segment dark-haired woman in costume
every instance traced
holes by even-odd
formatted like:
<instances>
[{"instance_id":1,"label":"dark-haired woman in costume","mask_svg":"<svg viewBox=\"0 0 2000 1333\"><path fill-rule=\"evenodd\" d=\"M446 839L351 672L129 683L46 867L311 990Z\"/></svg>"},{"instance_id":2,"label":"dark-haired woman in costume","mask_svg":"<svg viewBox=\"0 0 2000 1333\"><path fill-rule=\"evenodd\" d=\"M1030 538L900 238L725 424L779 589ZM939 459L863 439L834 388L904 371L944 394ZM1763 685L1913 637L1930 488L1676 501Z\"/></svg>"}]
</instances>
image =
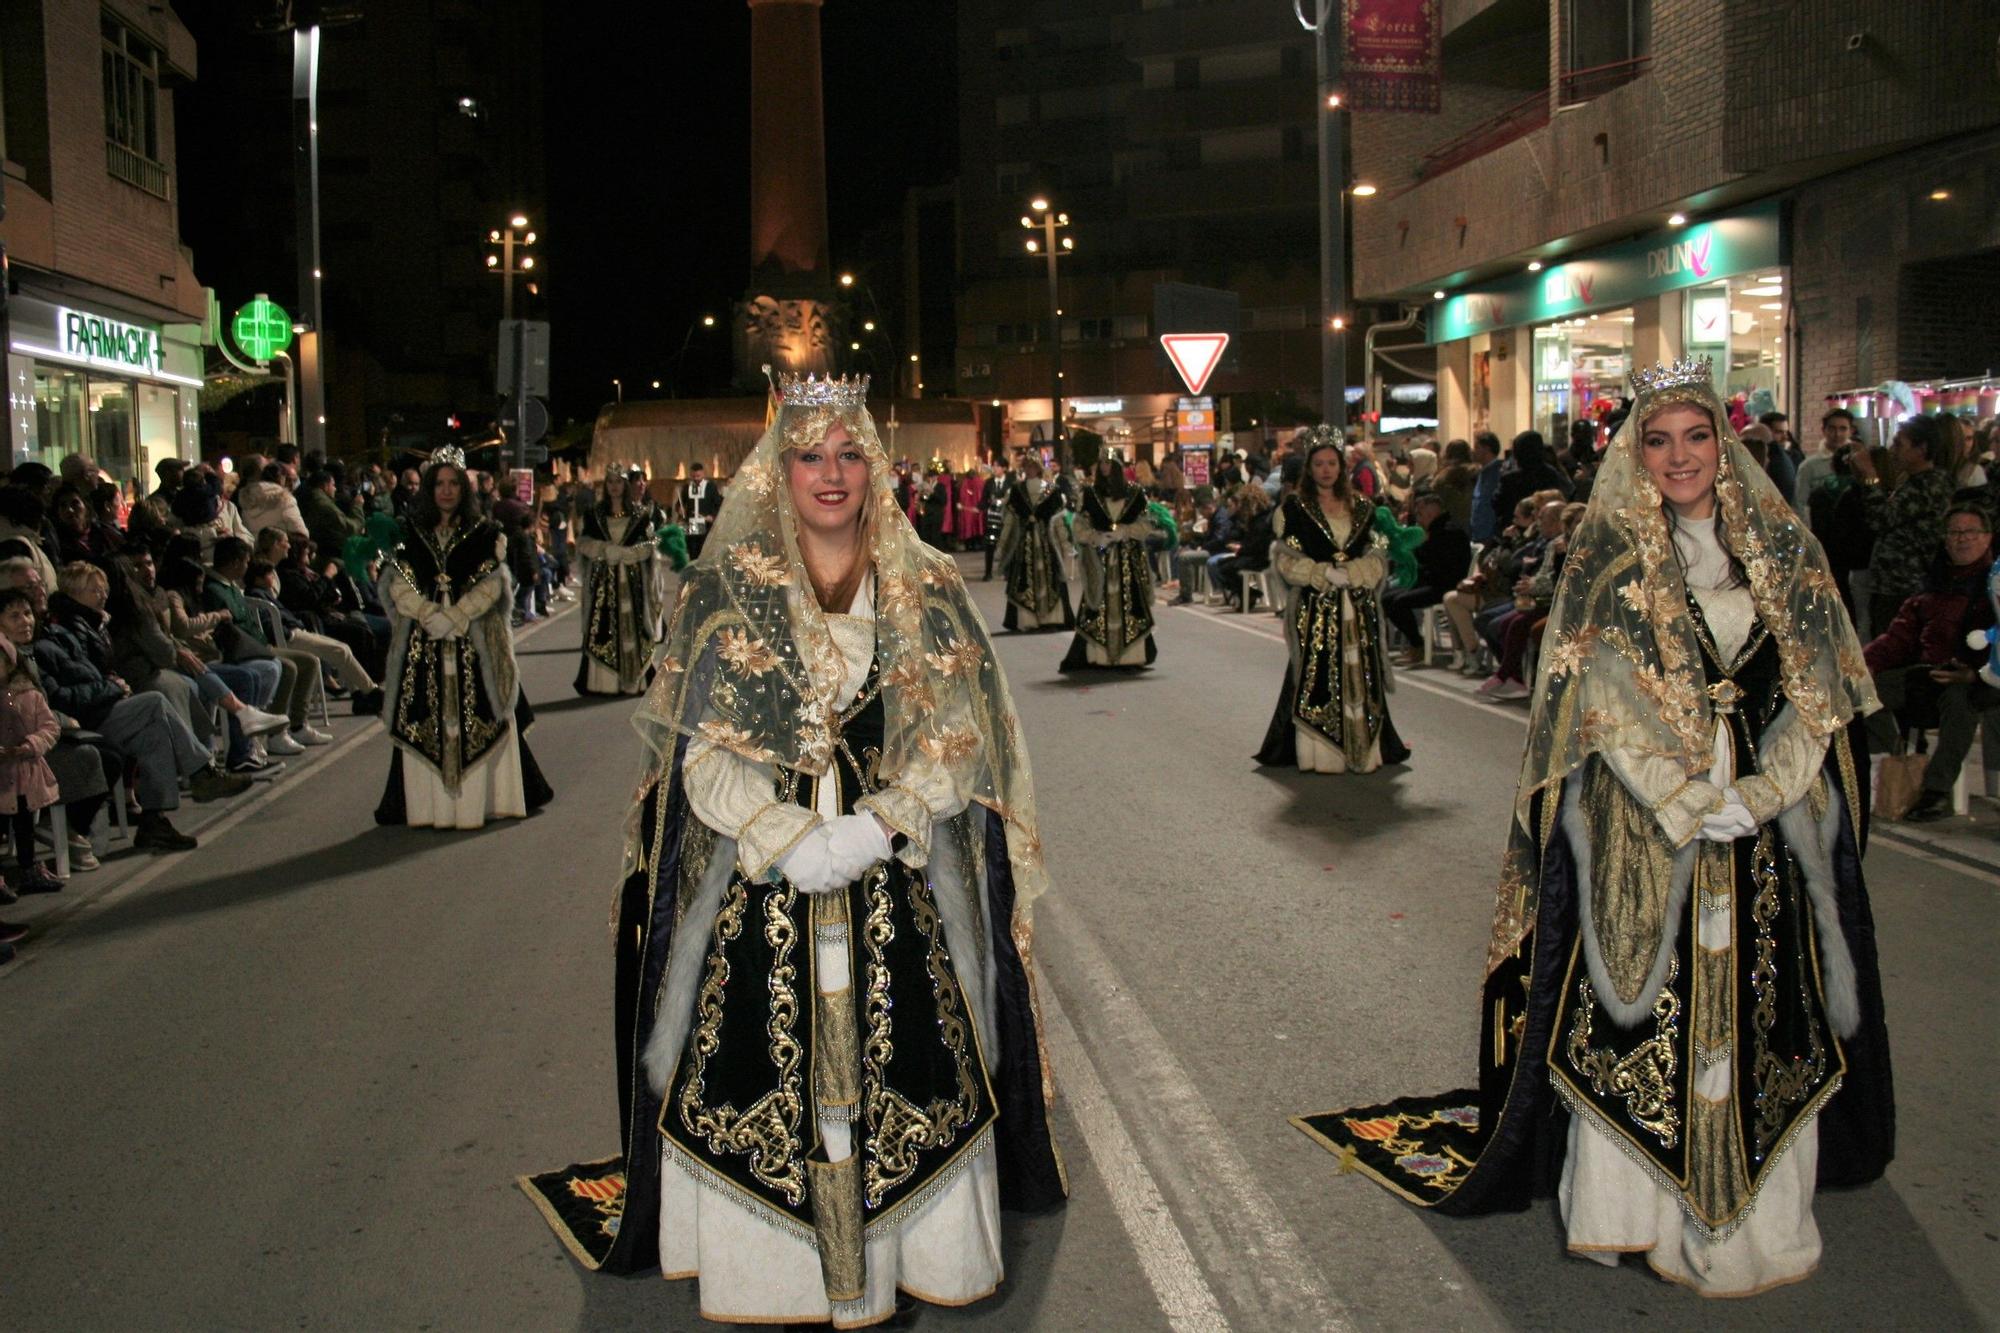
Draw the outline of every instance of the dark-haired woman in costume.
<instances>
[{"instance_id":1,"label":"dark-haired woman in costume","mask_svg":"<svg viewBox=\"0 0 2000 1333\"><path fill-rule=\"evenodd\" d=\"M512 601L505 540L498 525L483 517L460 450L448 447L433 454L402 520L402 538L386 558L381 576L381 602L391 613L392 629L383 712L394 746L387 785L375 816L379 823L461 829L479 828L489 819L523 817L553 796L528 749L525 733L534 718L520 687L509 620Z\"/></svg>"},{"instance_id":2,"label":"dark-haired woman in costume","mask_svg":"<svg viewBox=\"0 0 2000 1333\"><path fill-rule=\"evenodd\" d=\"M1022 478L1007 490L996 555L1003 571L1007 602L1003 623L1007 631L1032 632L1074 628L1074 620L1059 542L1069 540L1060 527L1067 505L1061 489L1046 480L1041 460L1030 453L1022 463Z\"/></svg>"},{"instance_id":3,"label":"dark-haired woman in costume","mask_svg":"<svg viewBox=\"0 0 2000 1333\"><path fill-rule=\"evenodd\" d=\"M1454 1214L1520 1208L1538 1192L1556 1195L1571 1254L1609 1264L1634 1252L1661 1276L1708 1296L1745 1296L1810 1275L1822 1250L1812 1208L1815 1187L1875 1180L1894 1154L1894 1106L1871 915L1863 877L1866 753L1849 738L1878 703L1822 549L1732 431L1704 360L1635 376L1636 404L1607 451L1556 593L1541 662L1481 1001L1480 1089L1304 1118L1297 1123L1404 1198Z\"/></svg>"},{"instance_id":4,"label":"dark-haired woman in costume","mask_svg":"<svg viewBox=\"0 0 2000 1333\"><path fill-rule=\"evenodd\" d=\"M644 491L643 473L616 465L606 471L599 501L579 514L575 540L577 553L589 562L582 607L583 630L581 656L575 687L580 695L636 695L644 691L652 652L662 633L664 613L661 580L665 570L654 541L660 518Z\"/></svg>"},{"instance_id":5,"label":"dark-haired woman in costume","mask_svg":"<svg viewBox=\"0 0 2000 1333\"><path fill-rule=\"evenodd\" d=\"M1071 530L1079 558L1082 603L1076 614L1076 636L1059 669L1064 672L1094 668L1140 670L1155 662L1153 589L1148 540L1160 532L1148 506L1146 493L1127 479L1122 460L1109 453L1098 460L1092 486L1084 492Z\"/></svg>"},{"instance_id":6,"label":"dark-haired woman in costume","mask_svg":"<svg viewBox=\"0 0 2000 1333\"><path fill-rule=\"evenodd\" d=\"M1258 758L1259 763L1325 773L1367 773L1410 756L1391 723L1387 700L1392 680L1383 647L1380 590L1389 575L1390 547L1377 522L1377 506L1353 489L1338 432L1321 427L1308 438L1304 468L1295 491L1285 499L1273 521L1272 563L1290 592L1283 615L1289 662L1276 709Z\"/></svg>"},{"instance_id":7,"label":"dark-haired woman in costume","mask_svg":"<svg viewBox=\"0 0 2000 1333\"><path fill-rule=\"evenodd\" d=\"M999 1208L1040 1209L1060 1203L1066 1188L1047 1124L1045 1065L1033 1018L1030 903L1045 885L1028 764L1002 672L951 557L923 544L891 492L889 467L856 383L784 380L775 422L739 472L701 559L687 571L656 677L636 717L650 755L632 825L617 927L621 1156L525 1180L527 1191L579 1259L594 1269L697 1279L701 1314L716 1321L864 1326L893 1316L903 1297L960 1306L991 1295L1003 1278Z\"/></svg>"}]
</instances>

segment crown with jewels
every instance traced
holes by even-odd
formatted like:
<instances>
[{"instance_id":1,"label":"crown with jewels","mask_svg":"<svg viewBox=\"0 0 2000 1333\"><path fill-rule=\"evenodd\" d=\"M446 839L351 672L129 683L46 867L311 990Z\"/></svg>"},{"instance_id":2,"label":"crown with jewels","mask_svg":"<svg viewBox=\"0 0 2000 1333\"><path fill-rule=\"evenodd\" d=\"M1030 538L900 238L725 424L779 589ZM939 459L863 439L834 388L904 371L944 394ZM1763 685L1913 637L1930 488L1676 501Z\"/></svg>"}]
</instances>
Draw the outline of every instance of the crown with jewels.
<instances>
[{"instance_id":1,"label":"crown with jewels","mask_svg":"<svg viewBox=\"0 0 2000 1333\"><path fill-rule=\"evenodd\" d=\"M869 376L819 378L812 374L800 375L795 372L781 372L775 379L780 400L784 405L829 406L841 409L856 409L864 405L870 380Z\"/></svg>"},{"instance_id":2,"label":"crown with jewels","mask_svg":"<svg viewBox=\"0 0 2000 1333\"><path fill-rule=\"evenodd\" d=\"M1345 432L1340 428L1332 425L1322 424L1311 428L1299 442L1305 453L1309 454L1320 447L1331 446L1340 450L1344 455L1346 444Z\"/></svg>"},{"instance_id":3,"label":"crown with jewels","mask_svg":"<svg viewBox=\"0 0 2000 1333\"><path fill-rule=\"evenodd\" d=\"M1657 364L1649 369L1636 369L1628 376L1635 394L1647 394L1671 388L1713 384L1713 358L1706 356L1682 359L1669 364Z\"/></svg>"},{"instance_id":4,"label":"crown with jewels","mask_svg":"<svg viewBox=\"0 0 2000 1333\"><path fill-rule=\"evenodd\" d=\"M462 471L466 469L467 461L465 451L457 446L447 445L434 450L429 457L429 466L448 465Z\"/></svg>"}]
</instances>

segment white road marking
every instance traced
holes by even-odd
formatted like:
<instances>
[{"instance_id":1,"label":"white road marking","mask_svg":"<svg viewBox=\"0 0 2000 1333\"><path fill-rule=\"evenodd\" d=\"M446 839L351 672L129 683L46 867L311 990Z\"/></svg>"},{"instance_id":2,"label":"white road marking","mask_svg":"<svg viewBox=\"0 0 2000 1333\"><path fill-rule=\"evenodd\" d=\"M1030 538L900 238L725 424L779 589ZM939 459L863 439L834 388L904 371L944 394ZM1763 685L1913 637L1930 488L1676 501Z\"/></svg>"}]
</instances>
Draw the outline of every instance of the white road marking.
<instances>
[{"instance_id":1,"label":"white road marking","mask_svg":"<svg viewBox=\"0 0 2000 1333\"><path fill-rule=\"evenodd\" d=\"M1181 1333L1227 1333L1230 1326L1103 1083L1045 977L1040 996L1060 1095L1083 1133L1085 1144L1158 1302L1172 1327Z\"/></svg>"},{"instance_id":2,"label":"white road marking","mask_svg":"<svg viewBox=\"0 0 2000 1333\"><path fill-rule=\"evenodd\" d=\"M1327 1288L1309 1252L1255 1176L1173 1052L1087 929L1057 900L1041 909L1051 937L1039 954L1045 961L1054 953L1076 965L1064 970L1059 983L1075 998L1101 1048L1119 1052L1118 1072L1144 1093L1146 1119L1156 1148L1151 1171L1163 1175L1236 1304L1264 1327L1341 1330L1352 1327L1349 1313ZM1178 1229L1174 1240L1186 1247Z\"/></svg>"},{"instance_id":3,"label":"white road marking","mask_svg":"<svg viewBox=\"0 0 2000 1333\"><path fill-rule=\"evenodd\" d=\"M1965 859L1939 855L1926 849L1920 840L1904 830L1876 828L1870 832L1898 852L1985 883L1990 883L1990 874L1982 873L1982 867L1967 865ZM1396 688L1412 687L1440 696L1489 716L1512 720L1525 729L1529 722L1529 714L1518 710L1500 708L1460 691L1422 679L1407 671L1396 672ZM1204 622L1283 643L1283 635L1267 632L1224 615L1200 612L1191 607L1177 608L1195 614ZM1962 852L1966 859L1979 859Z\"/></svg>"}]
</instances>

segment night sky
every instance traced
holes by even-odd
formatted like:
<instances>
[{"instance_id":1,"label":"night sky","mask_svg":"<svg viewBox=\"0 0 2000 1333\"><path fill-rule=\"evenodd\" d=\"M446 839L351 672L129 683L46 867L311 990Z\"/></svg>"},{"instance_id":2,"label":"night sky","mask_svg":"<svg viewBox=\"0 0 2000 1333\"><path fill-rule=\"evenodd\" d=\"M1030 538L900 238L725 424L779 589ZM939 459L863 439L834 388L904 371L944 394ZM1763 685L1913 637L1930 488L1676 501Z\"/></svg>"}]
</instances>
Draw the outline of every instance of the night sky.
<instances>
[{"instance_id":1,"label":"night sky","mask_svg":"<svg viewBox=\"0 0 2000 1333\"><path fill-rule=\"evenodd\" d=\"M631 390L661 377L692 321L709 312L723 318L748 281L749 10L742 0L702 0L681 4L557 3L546 5L545 112L547 196L535 219L544 247L556 418L590 419L619 376ZM898 226L906 188L951 180L956 168L955 7L946 0L829 0L822 13L832 255L835 266L851 265L871 232ZM287 68L281 40L246 35L258 0L178 0L176 8L201 45L201 78L178 92L184 240L195 249L197 274L225 296L290 272L291 191L284 178L250 190L245 163L283 164ZM697 328L682 378L694 388L721 390L727 377L726 334ZM394 244L393 220L377 225L376 244ZM246 117L249 92L264 114ZM360 0L367 8L412 0Z\"/></svg>"}]
</instances>

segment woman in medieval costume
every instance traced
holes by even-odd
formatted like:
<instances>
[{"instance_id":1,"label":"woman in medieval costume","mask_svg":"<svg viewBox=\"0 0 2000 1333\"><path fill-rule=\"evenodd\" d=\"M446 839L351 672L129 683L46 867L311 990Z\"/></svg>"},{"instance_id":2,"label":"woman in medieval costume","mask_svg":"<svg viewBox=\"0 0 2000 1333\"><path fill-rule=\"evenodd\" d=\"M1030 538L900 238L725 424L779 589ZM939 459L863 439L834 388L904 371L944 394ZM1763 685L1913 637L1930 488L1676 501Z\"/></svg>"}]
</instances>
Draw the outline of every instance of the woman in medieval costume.
<instances>
[{"instance_id":1,"label":"woman in medieval costume","mask_svg":"<svg viewBox=\"0 0 2000 1333\"><path fill-rule=\"evenodd\" d=\"M1461 1214L1524 1207L1535 1192L1557 1194L1571 1252L1609 1264L1639 1252L1656 1273L1710 1296L1743 1296L1806 1277L1821 1254L1812 1208L1814 1187L1874 1180L1893 1156L1894 1110L1871 913L1861 874L1867 766L1855 723L1878 703L1822 550L1732 432L1705 358L1633 376L1638 400L1608 451L1570 551L1547 631L1481 1001L1480 1089L1304 1118L1297 1123L1407 1200Z\"/></svg>"},{"instance_id":2,"label":"woman in medieval costume","mask_svg":"<svg viewBox=\"0 0 2000 1333\"><path fill-rule=\"evenodd\" d=\"M386 788L374 816L378 823L462 829L479 828L490 818L523 817L553 797L527 746L525 734L534 717L520 686L509 621L512 596L504 538L498 525L483 517L460 449L447 447L434 452L403 518L401 539L384 560L379 596L392 621L383 713L394 745Z\"/></svg>"},{"instance_id":3,"label":"woman in medieval costume","mask_svg":"<svg viewBox=\"0 0 2000 1333\"><path fill-rule=\"evenodd\" d=\"M1296 765L1305 772L1369 774L1385 763L1403 763L1410 756L1390 720L1387 696L1393 684L1383 647L1380 591L1390 572L1390 543L1377 519L1391 517L1353 489L1337 428L1319 427L1307 438L1304 471L1273 519L1272 563L1290 592L1284 616L1289 665L1258 762L1268 765Z\"/></svg>"},{"instance_id":4,"label":"woman in medieval costume","mask_svg":"<svg viewBox=\"0 0 2000 1333\"><path fill-rule=\"evenodd\" d=\"M1007 491L996 555L1004 574L1007 603L1003 623L1007 631L1034 632L1075 627L1060 545L1069 539L1061 524L1066 505L1061 489L1045 480L1042 460L1031 454L1022 462L1023 478Z\"/></svg>"},{"instance_id":5,"label":"woman in medieval costume","mask_svg":"<svg viewBox=\"0 0 2000 1333\"><path fill-rule=\"evenodd\" d=\"M778 415L742 469L702 559L688 570L655 680L636 718L651 755L631 827L616 929L622 1156L522 1182L577 1257L593 1269L698 1278L701 1313L717 1321L873 1323L894 1313L899 1293L953 1306L988 1296L1003 1279L998 1208L1049 1208L1067 1193L1046 1115L1050 1086L1034 1017L1029 906L1045 887L1030 774L1004 677L951 558L923 545L897 504L861 382L783 378Z\"/></svg>"},{"instance_id":6,"label":"woman in medieval costume","mask_svg":"<svg viewBox=\"0 0 2000 1333\"><path fill-rule=\"evenodd\" d=\"M1155 662L1153 591L1148 540L1160 531L1147 503L1146 493L1128 480L1121 459L1108 453L1097 460L1093 485L1084 492L1071 529L1078 555L1082 594L1076 617L1076 635L1059 669L1064 672L1090 668L1143 669Z\"/></svg>"},{"instance_id":7,"label":"woman in medieval costume","mask_svg":"<svg viewBox=\"0 0 2000 1333\"><path fill-rule=\"evenodd\" d=\"M643 474L615 466L606 472L599 500L580 514L575 528L577 553L589 562L585 583L581 661L575 685L579 694L632 695L644 692L652 652L663 632L666 566L655 545L660 516L644 492Z\"/></svg>"}]
</instances>

